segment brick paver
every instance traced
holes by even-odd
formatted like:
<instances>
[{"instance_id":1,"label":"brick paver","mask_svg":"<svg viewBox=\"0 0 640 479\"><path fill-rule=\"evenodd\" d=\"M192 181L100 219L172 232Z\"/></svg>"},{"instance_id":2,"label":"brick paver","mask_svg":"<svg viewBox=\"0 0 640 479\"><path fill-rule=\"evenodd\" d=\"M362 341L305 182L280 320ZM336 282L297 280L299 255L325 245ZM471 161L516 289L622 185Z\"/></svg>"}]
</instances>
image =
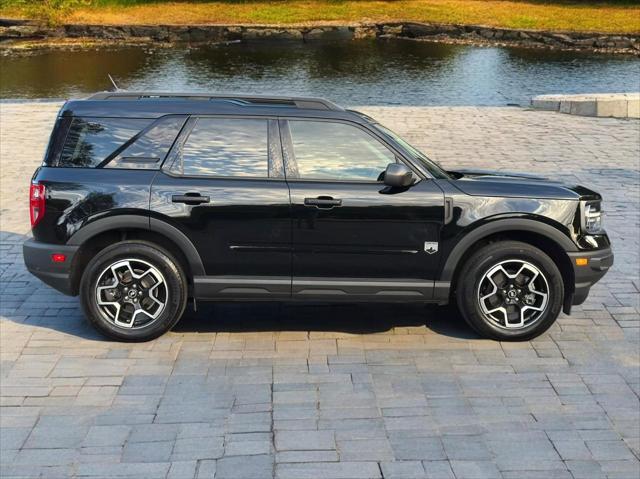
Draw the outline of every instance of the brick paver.
<instances>
[{"instance_id":1,"label":"brick paver","mask_svg":"<svg viewBox=\"0 0 640 479\"><path fill-rule=\"evenodd\" d=\"M122 344L103 340L84 322L76 299L60 295L25 273L20 246L29 229L26 197L29 177L39 163L58 104L40 103L0 104L2 242L0 263L1 393L0 439L1 477L270 478L505 478L637 478L640 474L639 241L640 123L632 120L596 119L510 108L363 108L448 166L492 168L540 173L591 186L606 196L606 225L614 244L617 263L584 304L535 341L514 344L480 340L458 319L437 308L402 305L397 306L273 304L203 305L197 315L190 311L174 332L145 344Z\"/></svg>"}]
</instances>

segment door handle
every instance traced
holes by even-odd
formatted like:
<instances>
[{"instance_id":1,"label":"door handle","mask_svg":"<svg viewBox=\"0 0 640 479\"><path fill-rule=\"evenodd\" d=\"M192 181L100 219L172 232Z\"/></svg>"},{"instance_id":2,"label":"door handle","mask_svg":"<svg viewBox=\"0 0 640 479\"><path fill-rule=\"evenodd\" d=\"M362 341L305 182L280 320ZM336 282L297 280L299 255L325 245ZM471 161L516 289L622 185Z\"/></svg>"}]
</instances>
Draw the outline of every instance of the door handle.
<instances>
[{"instance_id":1,"label":"door handle","mask_svg":"<svg viewBox=\"0 0 640 479\"><path fill-rule=\"evenodd\" d=\"M329 209L338 206L342 205L342 199L335 199L331 197L327 196L322 196L315 198L304 198L304 206L314 206L318 208L322 208Z\"/></svg>"},{"instance_id":2,"label":"door handle","mask_svg":"<svg viewBox=\"0 0 640 479\"><path fill-rule=\"evenodd\" d=\"M210 203L210 196L203 196L198 193L188 193L184 195L172 195L171 199L173 203L184 203L188 205L195 205L205 203Z\"/></svg>"}]
</instances>

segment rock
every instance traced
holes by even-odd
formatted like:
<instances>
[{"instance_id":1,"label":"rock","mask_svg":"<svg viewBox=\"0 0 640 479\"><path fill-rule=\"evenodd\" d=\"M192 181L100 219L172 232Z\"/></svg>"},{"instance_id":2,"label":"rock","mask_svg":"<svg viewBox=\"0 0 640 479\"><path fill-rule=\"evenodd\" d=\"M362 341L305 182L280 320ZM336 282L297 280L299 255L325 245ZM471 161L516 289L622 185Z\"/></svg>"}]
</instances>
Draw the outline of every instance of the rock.
<instances>
[{"instance_id":1,"label":"rock","mask_svg":"<svg viewBox=\"0 0 640 479\"><path fill-rule=\"evenodd\" d=\"M403 26L401 25L383 25L382 28L382 34L392 36L398 36L402 35L403 31Z\"/></svg>"},{"instance_id":2,"label":"rock","mask_svg":"<svg viewBox=\"0 0 640 479\"><path fill-rule=\"evenodd\" d=\"M437 24L438 34L457 35L461 33L462 33L463 28L459 25Z\"/></svg>"},{"instance_id":3,"label":"rock","mask_svg":"<svg viewBox=\"0 0 640 479\"><path fill-rule=\"evenodd\" d=\"M242 28L240 27L226 27L224 31L224 34L225 40L230 41L242 40Z\"/></svg>"},{"instance_id":4,"label":"rock","mask_svg":"<svg viewBox=\"0 0 640 479\"><path fill-rule=\"evenodd\" d=\"M325 30L324 30L320 28L314 28L309 31L304 33L303 32L303 36L305 40L305 41L309 41L321 39L321 37L325 34Z\"/></svg>"},{"instance_id":5,"label":"rock","mask_svg":"<svg viewBox=\"0 0 640 479\"><path fill-rule=\"evenodd\" d=\"M159 26L133 25L129 27L129 32L132 37L157 38L163 35L167 36L166 35L166 30Z\"/></svg>"},{"instance_id":6,"label":"rock","mask_svg":"<svg viewBox=\"0 0 640 479\"><path fill-rule=\"evenodd\" d=\"M189 41L198 43L199 42L204 42L209 38L209 33L206 28L198 27L190 27L189 30Z\"/></svg>"},{"instance_id":7,"label":"rock","mask_svg":"<svg viewBox=\"0 0 640 479\"><path fill-rule=\"evenodd\" d=\"M190 41L190 31L189 27L183 26L168 26L168 41L173 42L186 42Z\"/></svg>"},{"instance_id":8,"label":"rock","mask_svg":"<svg viewBox=\"0 0 640 479\"><path fill-rule=\"evenodd\" d=\"M19 38L19 35L10 28L4 26L0 26L0 40L16 38Z\"/></svg>"},{"instance_id":9,"label":"rock","mask_svg":"<svg viewBox=\"0 0 640 479\"><path fill-rule=\"evenodd\" d=\"M481 29L478 33L481 37L486 38L493 38L494 34L494 32L493 30L485 29Z\"/></svg>"},{"instance_id":10,"label":"rock","mask_svg":"<svg viewBox=\"0 0 640 479\"><path fill-rule=\"evenodd\" d=\"M575 43L575 40L569 36L565 34L561 34L559 33L557 34L552 34L550 35L553 39L565 44L572 45Z\"/></svg>"},{"instance_id":11,"label":"rock","mask_svg":"<svg viewBox=\"0 0 640 479\"><path fill-rule=\"evenodd\" d=\"M0 18L0 27L7 27L25 25L29 24L33 25L34 23L32 21L28 20L20 19L4 18Z\"/></svg>"},{"instance_id":12,"label":"rock","mask_svg":"<svg viewBox=\"0 0 640 479\"><path fill-rule=\"evenodd\" d=\"M259 28L246 28L242 34L242 39L247 41L266 40L283 41L303 40L303 36L301 31L296 29Z\"/></svg>"},{"instance_id":13,"label":"rock","mask_svg":"<svg viewBox=\"0 0 640 479\"><path fill-rule=\"evenodd\" d=\"M32 38L38 36L43 36L44 32L38 26L34 25L14 25L12 26L4 27L0 27L0 37L5 38Z\"/></svg>"},{"instance_id":14,"label":"rock","mask_svg":"<svg viewBox=\"0 0 640 479\"><path fill-rule=\"evenodd\" d=\"M0 39L20 38L20 33L17 31L12 27L10 27L0 26Z\"/></svg>"},{"instance_id":15,"label":"rock","mask_svg":"<svg viewBox=\"0 0 640 479\"><path fill-rule=\"evenodd\" d=\"M594 45L594 40L590 38L582 38L584 39L580 39L574 40L574 46L583 47L593 47Z\"/></svg>"},{"instance_id":16,"label":"rock","mask_svg":"<svg viewBox=\"0 0 640 479\"><path fill-rule=\"evenodd\" d=\"M45 37L54 38L61 38L65 37L66 33L66 32L63 26L58 26L60 27L55 27L47 29Z\"/></svg>"},{"instance_id":17,"label":"rock","mask_svg":"<svg viewBox=\"0 0 640 479\"><path fill-rule=\"evenodd\" d=\"M170 41L170 37L169 28L167 27L159 27L153 34L152 39L156 41L163 42L168 42Z\"/></svg>"},{"instance_id":18,"label":"rock","mask_svg":"<svg viewBox=\"0 0 640 479\"><path fill-rule=\"evenodd\" d=\"M622 37L622 38L615 40L615 47L618 48L630 48L632 47L632 43L630 39Z\"/></svg>"},{"instance_id":19,"label":"rock","mask_svg":"<svg viewBox=\"0 0 640 479\"><path fill-rule=\"evenodd\" d=\"M72 38L84 37L87 36L87 26L78 24L71 24L65 26L66 36Z\"/></svg>"},{"instance_id":20,"label":"rock","mask_svg":"<svg viewBox=\"0 0 640 479\"><path fill-rule=\"evenodd\" d=\"M460 34L460 37L463 38L471 40L478 40L482 38L478 33L477 31L471 31Z\"/></svg>"},{"instance_id":21,"label":"rock","mask_svg":"<svg viewBox=\"0 0 640 479\"><path fill-rule=\"evenodd\" d=\"M561 45L561 42L560 42L552 37L547 36L543 35L541 38L542 42L547 45Z\"/></svg>"},{"instance_id":22,"label":"rock","mask_svg":"<svg viewBox=\"0 0 640 479\"><path fill-rule=\"evenodd\" d=\"M437 25L427 24L412 23L404 24L403 32L404 36L413 38L417 38L426 36L430 36L438 34L441 31Z\"/></svg>"},{"instance_id":23,"label":"rock","mask_svg":"<svg viewBox=\"0 0 640 479\"><path fill-rule=\"evenodd\" d=\"M605 37L599 37L594 39L594 46L598 48L605 48L607 45L607 38Z\"/></svg>"},{"instance_id":24,"label":"rock","mask_svg":"<svg viewBox=\"0 0 640 479\"><path fill-rule=\"evenodd\" d=\"M195 43L202 42L207 42L212 41L217 42L222 41L226 39L224 27L214 26L196 26L194 27L190 27L189 32L190 41Z\"/></svg>"},{"instance_id":25,"label":"rock","mask_svg":"<svg viewBox=\"0 0 640 479\"><path fill-rule=\"evenodd\" d=\"M9 40L56 37L78 38L82 37L111 40L123 40L139 38L162 42L191 42L196 43L238 41L344 41L356 38L378 38L383 39L403 37L420 39L430 37L437 41L454 42L457 38L480 44L507 42L526 47L542 47L563 48L567 46L582 49L605 49L612 52L640 51L640 35L597 35L581 32L541 32L529 30L523 31L470 25L409 23L364 24L356 26L279 27L199 25L184 26L178 25L67 25L57 28L42 28L34 23L10 23L0 21L0 39Z\"/></svg>"},{"instance_id":26,"label":"rock","mask_svg":"<svg viewBox=\"0 0 640 479\"><path fill-rule=\"evenodd\" d=\"M376 25L363 25L355 27L353 32L354 38L358 39L369 38L376 38L379 32Z\"/></svg>"},{"instance_id":27,"label":"rock","mask_svg":"<svg viewBox=\"0 0 640 479\"><path fill-rule=\"evenodd\" d=\"M303 34L304 41L340 41L349 40L354 37L354 31L347 27L324 27L320 28L314 28L308 31Z\"/></svg>"},{"instance_id":28,"label":"rock","mask_svg":"<svg viewBox=\"0 0 640 479\"><path fill-rule=\"evenodd\" d=\"M98 38L102 38L111 40L114 39L124 39L130 37L130 33L127 26L112 26L92 25L87 28L87 36Z\"/></svg>"},{"instance_id":29,"label":"rock","mask_svg":"<svg viewBox=\"0 0 640 479\"><path fill-rule=\"evenodd\" d=\"M519 37L519 32L515 30L506 30L501 33L503 33L502 38L506 40L517 40Z\"/></svg>"}]
</instances>

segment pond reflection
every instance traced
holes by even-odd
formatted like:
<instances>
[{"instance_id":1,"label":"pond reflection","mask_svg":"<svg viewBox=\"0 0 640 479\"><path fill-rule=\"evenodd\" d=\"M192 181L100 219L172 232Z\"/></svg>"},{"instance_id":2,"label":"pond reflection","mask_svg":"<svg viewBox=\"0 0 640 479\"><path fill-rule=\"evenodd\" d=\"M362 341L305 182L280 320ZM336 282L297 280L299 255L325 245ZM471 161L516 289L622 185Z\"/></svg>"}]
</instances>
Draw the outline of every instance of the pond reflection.
<instances>
[{"instance_id":1,"label":"pond reflection","mask_svg":"<svg viewBox=\"0 0 640 479\"><path fill-rule=\"evenodd\" d=\"M47 98L76 96L109 88L107 74L111 74L124 88L178 91L213 91L324 96L340 103L352 105L501 105L508 103L527 104L532 95L555 92L571 93L584 92L637 91L640 87L640 62L637 57L526 49L470 46L396 40L356 40L336 43L256 43L190 48L183 46L168 48L129 47L79 51L42 51L26 56L7 56L0 58L0 98Z\"/></svg>"}]
</instances>

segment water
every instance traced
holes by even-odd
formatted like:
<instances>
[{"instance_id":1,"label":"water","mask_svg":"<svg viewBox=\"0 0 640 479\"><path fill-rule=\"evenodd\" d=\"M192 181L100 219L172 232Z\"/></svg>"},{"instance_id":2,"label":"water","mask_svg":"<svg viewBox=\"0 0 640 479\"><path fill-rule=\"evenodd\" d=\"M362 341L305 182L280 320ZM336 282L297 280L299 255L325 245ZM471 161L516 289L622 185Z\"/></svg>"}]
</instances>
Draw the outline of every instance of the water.
<instances>
[{"instance_id":1,"label":"water","mask_svg":"<svg viewBox=\"0 0 640 479\"><path fill-rule=\"evenodd\" d=\"M75 97L110 88L108 72L126 89L150 89L170 91L202 91L321 96L347 105L484 105L527 104L533 95L551 93L618 92L640 90L640 61L637 57L527 49L455 45L421 42L363 40L328 44L287 43L235 44L225 46L157 48L128 47L79 51L47 50L24 56L7 56L0 58L0 98L60 98Z\"/></svg>"}]
</instances>

